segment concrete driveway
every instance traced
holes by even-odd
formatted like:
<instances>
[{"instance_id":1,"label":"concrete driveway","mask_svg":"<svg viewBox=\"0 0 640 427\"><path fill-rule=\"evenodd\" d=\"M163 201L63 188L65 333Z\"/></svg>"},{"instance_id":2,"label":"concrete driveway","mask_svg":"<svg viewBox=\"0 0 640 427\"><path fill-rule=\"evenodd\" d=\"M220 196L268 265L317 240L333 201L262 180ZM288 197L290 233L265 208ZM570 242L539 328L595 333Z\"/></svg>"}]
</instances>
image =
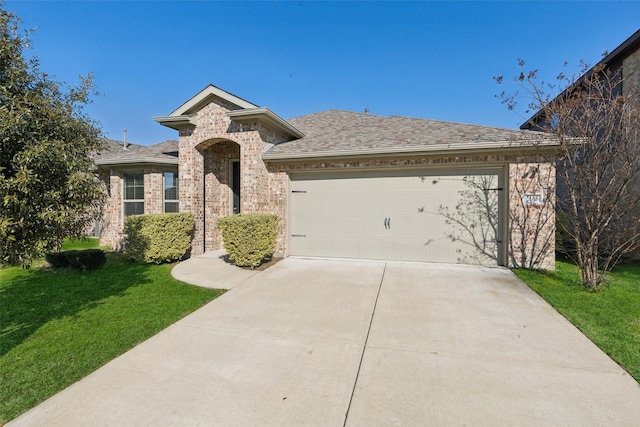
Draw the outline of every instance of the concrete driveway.
<instances>
[{"instance_id":1,"label":"concrete driveway","mask_svg":"<svg viewBox=\"0 0 640 427\"><path fill-rule=\"evenodd\" d=\"M61 426L107 425L130 426L256 426L521 425L637 425L640 418L640 388L635 381L577 330L506 269L414 263L393 263L289 258L264 271L236 277L231 291L8 424L12 426L34 425ZM224 277L221 260L203 258L192 262L189 272L204 266L210 270L212 284Z\"/></svg>"}]
</instances>

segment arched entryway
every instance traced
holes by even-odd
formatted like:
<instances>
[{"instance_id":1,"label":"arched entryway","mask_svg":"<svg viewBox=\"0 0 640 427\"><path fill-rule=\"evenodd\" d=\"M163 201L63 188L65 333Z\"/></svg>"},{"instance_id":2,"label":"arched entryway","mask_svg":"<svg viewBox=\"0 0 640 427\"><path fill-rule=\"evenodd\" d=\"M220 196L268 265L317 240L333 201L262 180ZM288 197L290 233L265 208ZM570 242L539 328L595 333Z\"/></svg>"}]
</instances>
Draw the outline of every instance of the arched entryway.
<instances>
[{"instance_id":1,"label":"arched entryway","mask_svg":"<svg viewBox=\"0 0 640 427\"><path fill-rule=\"evenodd\" d=\"M236 142L229 140L209 140L197 146L204 159L204 184L203 222L204 238L204 251L211 251L223 248L220 234L216 227L216 222L218 218L238 213L241 211L241 147Z\"/></svg>"}]
</instances>

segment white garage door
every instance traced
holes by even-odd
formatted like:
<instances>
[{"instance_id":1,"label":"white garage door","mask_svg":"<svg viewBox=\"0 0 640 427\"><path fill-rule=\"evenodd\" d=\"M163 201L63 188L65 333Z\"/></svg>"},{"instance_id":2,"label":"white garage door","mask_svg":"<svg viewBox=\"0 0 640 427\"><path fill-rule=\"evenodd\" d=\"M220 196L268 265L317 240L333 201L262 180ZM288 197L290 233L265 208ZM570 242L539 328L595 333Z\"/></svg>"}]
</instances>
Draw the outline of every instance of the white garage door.
<instances>
[{"instance_id":1,"label":"white garage door","mask_svg":"<svg viewBox=\"0 0 640 427\"><path fill-rule=\"evenodd\" d=\"M452 172L411 171L407 172L300 174L291 175L289 225L289 255L369 259L419 261L496 265L501 258L502 174L500 169L482 170L459 170Z\"/></svg>"}]
</instances>

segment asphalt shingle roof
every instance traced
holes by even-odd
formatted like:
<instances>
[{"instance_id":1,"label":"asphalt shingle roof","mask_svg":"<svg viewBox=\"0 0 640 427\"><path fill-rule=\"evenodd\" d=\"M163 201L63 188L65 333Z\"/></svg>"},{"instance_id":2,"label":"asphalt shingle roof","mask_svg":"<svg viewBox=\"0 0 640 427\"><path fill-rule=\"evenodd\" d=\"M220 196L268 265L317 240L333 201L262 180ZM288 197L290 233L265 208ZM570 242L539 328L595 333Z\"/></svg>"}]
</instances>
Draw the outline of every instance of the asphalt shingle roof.
<instances>
[{"instance_id":1,"label":"asphalt shingle roof","mask_svg":"<svg viewBox=\"0 0 640 427\"><path fill-rule=\"evenodd\" d=\"M539 139L541 134L535 132L525 133L519 130L508 129L416 118L393 116L388 117L338 110L330 110L291 119L287 121L305 134L303 138L279 144L271 148L267 153L270 158L294 155L315 154L321 156L339 152L356 154L373 150L380 151L387 149L397 150L405 148L409 150L439 146L444 148L452 144L460 144L520 141L524 138Z\"/></svg>"},{"instance_id":2,"label":"asphalt shingle roof","mask_svg":"<svg viewBox=\"0 0 640 427\"><path fill-rule=\"evenodd\" d=\"M178 141L170 140L148 146L128 143L125 150L123 142L114 140L107 139L106 142L107 147L94 155L94 160L97 165L105 164L132 163L142 161L149 163L155 161L159 163L178 163Z\"/></svg>"},{"instance_id":3,"label":"asphalt shingle roof","mask_svg":"<svg viewBox=\"0 0 640 427\"><path fill-rule=\"evenodd\" d=\"M287 120L290 124L304 133L304 137L275 145L265 153L265 158L274 159L301 156L310 156L355 155L374 152L383 154L387 151L398 153L404 150L411 152L422 149L441 148L445 150L452 145L458 147L469 145L485 144L489 147L501 143L508 144L514 142L539 141L544 137L540 132L535 132L398 116L387 117L340 110L329 110ZM121 141L106 140L108 148L95 155L94 159L97 165L144 163L178 164L178 142L171 140L148 146L129 144L125 150Z\"/></svg>"}]
</instances>

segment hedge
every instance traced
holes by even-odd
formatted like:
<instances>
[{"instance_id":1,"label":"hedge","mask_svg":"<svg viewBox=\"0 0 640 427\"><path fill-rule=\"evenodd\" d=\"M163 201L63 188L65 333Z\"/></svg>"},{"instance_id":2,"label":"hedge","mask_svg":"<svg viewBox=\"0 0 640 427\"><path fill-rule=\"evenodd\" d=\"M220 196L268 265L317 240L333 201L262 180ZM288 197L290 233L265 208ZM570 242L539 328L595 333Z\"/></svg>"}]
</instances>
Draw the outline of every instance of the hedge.
<instances>
[{"instance_id":1,"label":"hedge","mask_svg":"<svg viewBox=\"0 0 640 427\"><path fill-rule=\"evenodd\" d=\"M63 268L68 267L83 271L88 270L94 270L102 266L106 263L106 257L104 253L101 249L89 249L85 250L75 250L50 253L45 256L48 263L54 268Z\"/></svg>"},{"instance_id":2,"label":"hedge","mask_svg":"<svg viewBox=\"0 0 640 427\"><path fill-rule=\"evenodd\" d=\"M162 214L149 214L128 216L125 220L125 230L124 253L135 261L159 264L180 260L186 257L190 250L194 224L193 213L164 213Z\"/></svg>"},{"instance_id":3,"label":"hedge","mask_svg":"<svg viewBox=\"0 0 640 427\"><path fill-rule=\"evenodd\" d=\"M230 259L238 266L255 268L274 254L278 232L278 216L271 214L239 214L218 219L217 226L221 230L224 247L228 254Z\"/></svg>"}]
</instances>

